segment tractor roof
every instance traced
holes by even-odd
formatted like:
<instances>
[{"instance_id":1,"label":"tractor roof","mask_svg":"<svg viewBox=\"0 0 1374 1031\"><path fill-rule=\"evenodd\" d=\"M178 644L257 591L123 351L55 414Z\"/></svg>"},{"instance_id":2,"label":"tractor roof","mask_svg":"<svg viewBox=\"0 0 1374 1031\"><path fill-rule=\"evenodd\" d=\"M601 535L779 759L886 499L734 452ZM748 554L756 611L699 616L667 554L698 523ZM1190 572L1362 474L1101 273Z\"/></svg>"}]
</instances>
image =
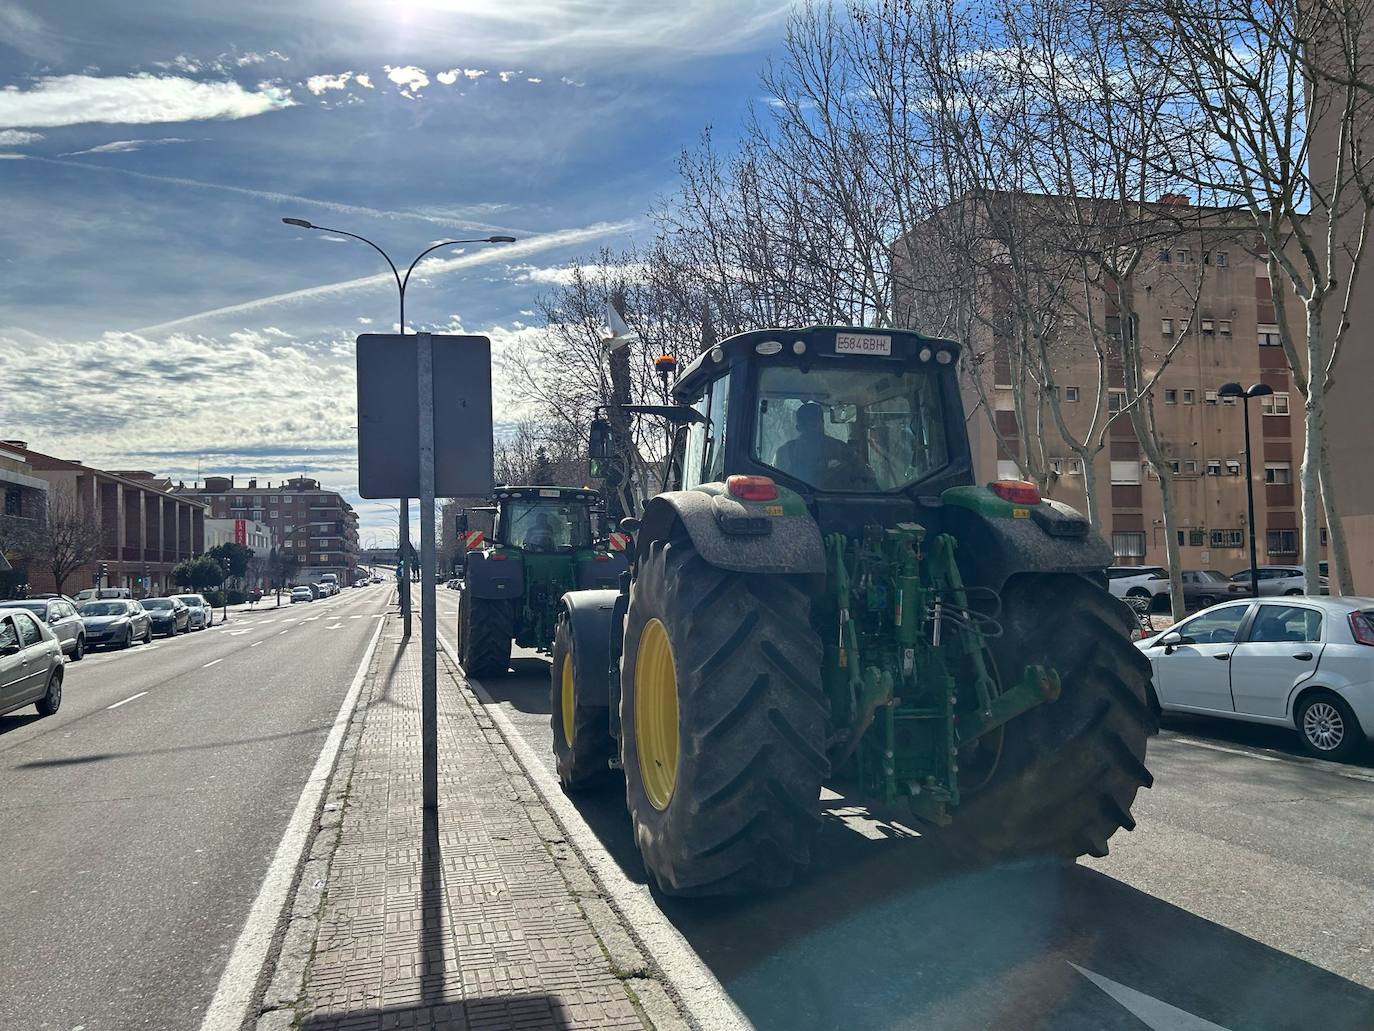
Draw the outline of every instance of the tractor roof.
<instances>
[{"instance_id":1,"label":"tractor roof","mask_svg":"<svg viewBox=\"0 0 1374 1031\"><path fill-rule=\"evenodd\" d=\"M493 498L498 501L516 499L530 501L582 501L588 503L595 503L601 500L599 492L589 488L542 485L497 485L493 491Z\"/></svg>"},{"instance_id":2,"label":"tractor roof","mask_svg":"<svg viewBox=\"0 0 1374 1031\"><path fill-rule=\"evenodd\" d=\"M774 354L782 362L808 356L829 360L850 360L856 358L875 357L907 363L930 361L940 351L950 351L952 360L957 360L960 350L958 342L903 329L816 325L791 329L775 328L745 332L727 338L692 361L677 380L673 390L679 401L689 400L699 394L702 381L712 377L715 369L742 360L766 361Z\"/></svg>"}]
</instances>

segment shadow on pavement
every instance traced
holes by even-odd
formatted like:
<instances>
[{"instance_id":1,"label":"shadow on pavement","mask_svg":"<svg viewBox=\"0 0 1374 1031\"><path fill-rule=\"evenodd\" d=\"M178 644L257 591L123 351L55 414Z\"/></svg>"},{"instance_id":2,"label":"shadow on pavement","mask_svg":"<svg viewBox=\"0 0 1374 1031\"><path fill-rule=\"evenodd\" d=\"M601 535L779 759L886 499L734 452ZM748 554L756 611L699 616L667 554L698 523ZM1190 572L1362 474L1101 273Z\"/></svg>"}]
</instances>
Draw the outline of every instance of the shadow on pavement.
<instances>
[{"instance_id":1,"label":"shadow on pavement","mask_svg":"<svg viewBox=\"0 0 1374 1031\"><path fill-rule=\"evenodd\" d=\"M43 718L35 712L0 717L0 736L16 730L38 721Z\"/></svg>"},{"instance_id":2,"label":"shadow on pavement","mask_svg":"<svg viewBox=\"0 0 1374 1031\"><path fill-rule=\"evenodd\" d=\"M1162 717L1161 724L1164 729L1235 745L1272 750L1305 760L1314 759L1301 746L1297 732L1283 727L1225 719L1170 713ZM1349 765L1356 768L1374 769L1374 743L1368 743Z\"/></svg>"}]
</instances>

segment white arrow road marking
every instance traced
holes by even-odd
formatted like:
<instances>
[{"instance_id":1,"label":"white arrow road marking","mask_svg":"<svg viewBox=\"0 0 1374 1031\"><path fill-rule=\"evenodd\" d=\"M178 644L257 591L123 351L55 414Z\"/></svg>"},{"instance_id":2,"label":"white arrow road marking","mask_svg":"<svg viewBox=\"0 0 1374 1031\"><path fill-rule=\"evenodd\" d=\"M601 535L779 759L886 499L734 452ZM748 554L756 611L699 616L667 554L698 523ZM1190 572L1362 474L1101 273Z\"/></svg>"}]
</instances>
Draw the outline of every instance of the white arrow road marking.
<instances>
[{"instance_id":1,"label":"white arrow road marking","mask_svg":"<svg viewBox=\"0 0 1374 1031\"><path fill-rule=\"evenodd\" d=\"M204 664L202 668L208 668L223 661L223 658L219 658Z\"/></svg>"},{"instance_id":2,"label":"white arrow road marking","mask_svg":"<svg viewBox=\"0 0 1374 1031\"><path fill-rule=\"evenodd\" d=\"M142 697L148 693L147 691L143 691L106 707L108 709L113 709L121 706L138 698Z\"/></svg>"},{"instance_id":3,"label":"white arrow road marking","mask_svg":"<svg viewBox=\"0 0 1374 1031\"><path fill-rule=\"evenodd\" d=\"M1074 964L1069 964L1081 974L1092 982L1153 1031L1228 1031L1224 1027L1206 1020L1158 999Z\"/></svg>"},{"instance_id":4,"label":"white arrow road marking","mask_svg":"<svg viewBox=\"0 0 1374 1031\"><path fill-rule=\"evenodd\" d=\"M342 628L343 624L341 623L336 623L326 627L323 629L330 630L334 630Z\"/></svg>"}]
</instances>

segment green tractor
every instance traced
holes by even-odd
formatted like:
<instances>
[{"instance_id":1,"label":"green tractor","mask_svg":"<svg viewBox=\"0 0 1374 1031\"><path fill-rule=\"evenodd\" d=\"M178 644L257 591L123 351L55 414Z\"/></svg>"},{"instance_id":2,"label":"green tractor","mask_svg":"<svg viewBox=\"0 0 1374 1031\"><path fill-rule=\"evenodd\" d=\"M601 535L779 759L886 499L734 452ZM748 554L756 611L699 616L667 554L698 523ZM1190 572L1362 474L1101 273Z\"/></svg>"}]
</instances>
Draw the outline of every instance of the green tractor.
<instances>
[{"instance_id":1,"label":"green tractor","mask_svg":"<svg viewBox=\"0 0 1374 1031\"><path fill-rule=\"evenodd\" d=\"M494 514L492 537L459 526L467 548L463 563L463 586L460 597L457 640L460 660L466 672L475 676L502 674L509 668L512 643L545 651L551 649L560 597L570 590L615 587L627 565L624 552L614 547L629 538L617 533L599 541L593 532L601 521L600 494L590 489L548 486L497 486L491 506L475 510Z\"/></svg>"},{"instance_id":2,"label":"green tractor","mask_svg":"<svg viewBox=\"0 0 1374 1031\"><path fill-rule=\"evenodd\" d=\"M1112 552L1074 509L1041 497L1034 484L1012 480L976 486L957 377L958 344L909 332L822 327L742 333L710 349L682 372L665 413L675 425L668 489L621 526L634 535L620 589L569 592L560 602L551 669L552 731L560 778L569 790L591 785L619 765L636 841L653 880L670 895L712 895L783 886L807 863L823 784L853 801L915 820L968 860L1105 855L1112 834L1135 825L1129 812L1139 789L1153 782L1144 762L1147 738L1158 729L1149 701L1150 667L1131 642L1132 613L1105 588ZM599 421L592 430L593 470L610 459L609 426Z\"/></svg>"}]
</instances>

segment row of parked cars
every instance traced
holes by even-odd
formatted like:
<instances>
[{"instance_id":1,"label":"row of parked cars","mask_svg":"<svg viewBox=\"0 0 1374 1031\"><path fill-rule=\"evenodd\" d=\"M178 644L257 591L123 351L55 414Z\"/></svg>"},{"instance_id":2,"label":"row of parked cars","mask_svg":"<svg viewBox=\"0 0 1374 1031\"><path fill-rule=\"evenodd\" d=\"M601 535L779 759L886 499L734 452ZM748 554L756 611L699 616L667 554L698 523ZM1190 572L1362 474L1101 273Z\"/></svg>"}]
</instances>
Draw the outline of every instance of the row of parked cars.
<instances>
[{"instance_id":1,"label":"row of parked cars","mask_svg":"<svg viewBox=\"0 0 1374 1031\"><path fill-rule=\"evenodd\" d=\"M41 715L51 715L60 707L65 656L73 662L82 661L88 649L97 647L128 648L137 641L148 642L155 636L174 636L214 625L213 609L201 594L185 594L141 600L116 596L122 592L110 589L114 597L101 597L99 591L81 601L57 594L0 602L0 715L33 703Z\"/></svg>"},{"instance_id":2,"label":"row of parked cars","mask_svg":"<svg viewBox=\"0 0 1374 1031\"><path fill-rule=\"evenodd\" d=\"M1188 608L1204 608L1232 598L1252 596L1251 571L1246 569L1229 575L1213 570L1198 570L1186 569L1181 572L1184 597ZM1109 589L1115 596L1127 599L1166 599L1170 591L1169 571L1163 566L1117 566L1108 569ZM1257 567L1259 596L1298 596L1306 594L1304 574L1300 566L1270 565ZM1324 568L1321 577L1321 595L1330 594Z\"/></svg>"}]
</instances>

